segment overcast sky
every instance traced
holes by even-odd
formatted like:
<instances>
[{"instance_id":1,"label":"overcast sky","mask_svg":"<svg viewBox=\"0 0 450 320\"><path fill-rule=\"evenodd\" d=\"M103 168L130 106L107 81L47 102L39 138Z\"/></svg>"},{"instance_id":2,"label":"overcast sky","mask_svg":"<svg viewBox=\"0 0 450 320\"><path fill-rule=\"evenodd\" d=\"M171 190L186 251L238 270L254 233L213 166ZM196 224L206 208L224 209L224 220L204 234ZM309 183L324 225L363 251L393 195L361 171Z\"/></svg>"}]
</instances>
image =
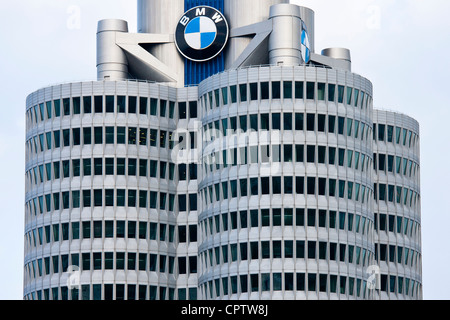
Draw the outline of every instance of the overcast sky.
<instances>
[{"instance_id":1,"label":"overcast sky","mask_svg":"<svg viewBox=\"0 0 450 320\"><path fill-rule=\"evenodd\" d=\"M450 278L447 274L450 264L449 234L450 218L450 167L446 162L450 155L450 137L448 121L450 114L449 92L450 50L450 0L291 0L291 2L314 9L316 16L316 53L327 47L346 47L352 51L353 71L371 80L374 86L374 104L376 108L389 109L408 114L418 120L421 126L421 158L423 275L424 299L450 299ZM53 84L96 79L96 49L95 36L98 19L119 18L129 21L130 32L136 32L136 0L16 0L0 2L0 40L2 49L0 55L0 202L2 206L0 210L0 299L22 299L23 278L25 135L25 102L27 95L36 90Z\"/></svg>"}]
</instances>

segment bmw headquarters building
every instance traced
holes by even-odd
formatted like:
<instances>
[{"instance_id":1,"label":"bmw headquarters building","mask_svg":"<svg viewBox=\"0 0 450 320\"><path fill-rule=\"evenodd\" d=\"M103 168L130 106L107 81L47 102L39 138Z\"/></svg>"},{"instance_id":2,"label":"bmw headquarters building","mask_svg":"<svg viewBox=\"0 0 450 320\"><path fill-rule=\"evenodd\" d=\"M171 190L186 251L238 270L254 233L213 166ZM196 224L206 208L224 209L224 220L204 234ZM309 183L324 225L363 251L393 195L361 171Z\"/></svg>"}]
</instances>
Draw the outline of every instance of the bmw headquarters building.
<instances>
[{"instance_id":1,"label":"bmw headquarters building","mask_svg":"<svg viewBox=\"0 0 450 320\"><path fill-rule=\"evenodd\" d=\"M373 83L352 71L350 50L342 48L325 48L320 54L315 51L314 11L283 0L138 0L138 33L129 33L127 21L107 19L97 23L97 81L77 82L43 88L29 95L26 102L26 167L24 283L24 300L417 300L422 299L422 268L419 123L407 115L373 109Z\"/></svg>"}]
</instances>

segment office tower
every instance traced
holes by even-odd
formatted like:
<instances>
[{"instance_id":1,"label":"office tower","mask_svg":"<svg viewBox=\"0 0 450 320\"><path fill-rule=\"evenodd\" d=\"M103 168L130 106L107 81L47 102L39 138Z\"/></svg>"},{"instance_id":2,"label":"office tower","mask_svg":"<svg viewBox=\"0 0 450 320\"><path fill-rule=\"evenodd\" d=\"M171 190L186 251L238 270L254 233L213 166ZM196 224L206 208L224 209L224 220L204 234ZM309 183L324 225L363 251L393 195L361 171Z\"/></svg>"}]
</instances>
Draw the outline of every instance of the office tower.
<instances>
[{"instance_id":1,"label":"office tower","mask_svg":"<svg viewBox=\"0 0 450 320\"><path fill-rule=\"evenodd\" d=\"M369 80L351 71L351 51L343 48L327 48L316 54L314 42L314 11L279 0L185 0L142 0L138 2L138 33L129 33L126 20L101 20L97 32L97 80L57 85L33 92L27 99L27 110L24 298L32 300L81 299L85 300L310 299L422 299L420 224L419 124L405 115L373 110L373 86Z\"/></svg>"}]
</instances>

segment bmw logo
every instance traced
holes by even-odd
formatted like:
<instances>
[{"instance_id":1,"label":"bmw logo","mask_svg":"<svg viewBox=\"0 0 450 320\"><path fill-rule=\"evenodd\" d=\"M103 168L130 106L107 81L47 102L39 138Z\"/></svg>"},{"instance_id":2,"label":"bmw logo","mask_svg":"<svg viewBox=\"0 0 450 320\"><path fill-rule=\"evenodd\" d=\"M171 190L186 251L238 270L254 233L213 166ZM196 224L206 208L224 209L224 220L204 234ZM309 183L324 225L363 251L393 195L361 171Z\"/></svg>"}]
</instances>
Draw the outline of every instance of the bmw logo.
<instances>
[{"instance_id":1,"label":"bmw logo","mask_svg":"<svg viewBox=\"0 0 450 320\"><path fill-rule=\"evenodd\" d=\"M302 24L301 43L301 51L303 60L306 64L309 63L311 54L309 37L308 34L305 23L302 20Z\"/></svg>"},{"instance_id":2,"label":"bmw logo","mask_svg":"<svg viewBox=\"0 0 450 320\"><path fill-rule=\"evenodd\" d=\"M198 6L187 11L179 21L175 33L175 43L180 53L187 59L198 62L203 62L212 59L222 52L227 43L229 34L229 27L226 19L220 11L214 8L207 6Z\"/></svg>"}]
</instances>

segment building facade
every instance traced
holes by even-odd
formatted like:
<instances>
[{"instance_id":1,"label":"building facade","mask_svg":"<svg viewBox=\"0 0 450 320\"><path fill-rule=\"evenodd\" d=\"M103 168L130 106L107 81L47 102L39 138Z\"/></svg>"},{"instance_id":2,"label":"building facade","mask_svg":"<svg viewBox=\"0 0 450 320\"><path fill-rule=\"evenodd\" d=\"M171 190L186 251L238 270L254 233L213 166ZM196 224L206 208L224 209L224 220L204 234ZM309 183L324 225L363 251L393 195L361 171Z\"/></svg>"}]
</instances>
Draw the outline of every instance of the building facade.
<instances>
[{"instance_id":1,"label":"building facade","mask_svg":"<svg viewBox=\"0 0 450 320\"><path fill-rule=\"evenodd\" d=\"M422 299L419 124L412 118L393 112L373 110L373 83L351 71L351 57L348 49L329 48L316 55L314 45L314 11L280 0L173 0L138 0L138 32L130 34L125 20L101 20L97 32L97 81L63 84L38 90L27 97L24 300L113 300L312 299Z\"/></svg>"}]
</instances>

